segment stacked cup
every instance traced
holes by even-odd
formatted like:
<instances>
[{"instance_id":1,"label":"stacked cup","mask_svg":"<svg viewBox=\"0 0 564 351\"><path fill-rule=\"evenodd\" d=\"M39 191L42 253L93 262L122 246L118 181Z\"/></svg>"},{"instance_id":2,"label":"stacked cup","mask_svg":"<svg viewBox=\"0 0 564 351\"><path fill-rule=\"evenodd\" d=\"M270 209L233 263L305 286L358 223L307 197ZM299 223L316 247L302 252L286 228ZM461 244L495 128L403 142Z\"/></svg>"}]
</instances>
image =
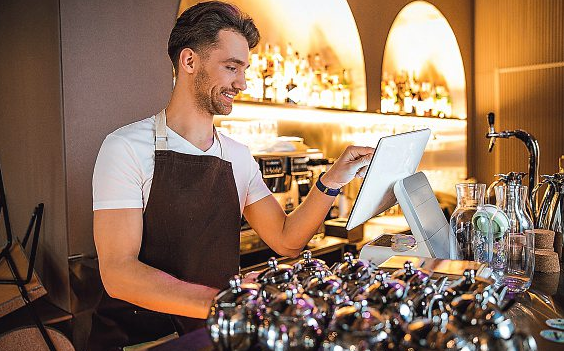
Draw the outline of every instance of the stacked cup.
<instances>
[{"instance_id":1,"label":"stacked cup","mask_svg":"<svg viewBox=\"0 0 564 351\"><path fill-rule=\"evenodd\" d=\"M543 229L534 229L535 237L535 271L545 273L556 273L560 272L560 268L558 254L554 250L554 241L555 235L554 231Z\"/></svg>"}]
</instances>

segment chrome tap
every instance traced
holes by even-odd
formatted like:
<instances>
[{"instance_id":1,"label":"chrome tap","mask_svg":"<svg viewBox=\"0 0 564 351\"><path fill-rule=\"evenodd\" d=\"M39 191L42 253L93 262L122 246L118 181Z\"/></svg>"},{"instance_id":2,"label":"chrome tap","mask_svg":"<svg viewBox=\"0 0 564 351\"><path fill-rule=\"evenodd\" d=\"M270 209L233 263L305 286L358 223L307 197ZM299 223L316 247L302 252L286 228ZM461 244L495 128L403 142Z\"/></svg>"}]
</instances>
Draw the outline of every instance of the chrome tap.
<instances>
[{"instance_id":1,"label":"chrome tap","mask_svg":"<svg viewBox=\"0 0 564 351\"><path fill-rule=\"evenodd\" d=\"M538 214L536 226L538 228L549 229L561 233L562 229L561 220L564 207L562 207L564 203L564 173L558 173L551 175L542 175L542 179L534 190L535 194L544 184L548 184L538 210Z\"/></svg>"},{"instance_id":2,"label":"chrome tap","mask_svg":"<svg viewBox=\"0 0 564 351\"><path fill-rule=\"evenodd\" d=\"M508 185L522 185L522 179L528 173L520 172L510 172L506 174L495 174L495 176L499 178L489 185L486 192L486 200L489 201L491 197L492 192L497 185L501 183Z\"/></svg>"},{"instance_id":3,"label":"chrome tap","mask_svg":"<svg viewBox=\"0 0 564 351\"><path fill-rule=\"evenodd\" d=\"M537 216L537 207L536 194L532 190L537 186L538 182L539 145L535 137L527 132L522 130L505 130L507 131L496 132L494 125L495 117L494 113L490 112L487 117L488 118L489 130L485 137L490 139L488 151L491 152L495 145L496 138L509 138L514 137L522 141L525 145L529 153L528 178L528 196L530 204L532 218L534 222L536 222Z\"/></svg>"}]
</instances>

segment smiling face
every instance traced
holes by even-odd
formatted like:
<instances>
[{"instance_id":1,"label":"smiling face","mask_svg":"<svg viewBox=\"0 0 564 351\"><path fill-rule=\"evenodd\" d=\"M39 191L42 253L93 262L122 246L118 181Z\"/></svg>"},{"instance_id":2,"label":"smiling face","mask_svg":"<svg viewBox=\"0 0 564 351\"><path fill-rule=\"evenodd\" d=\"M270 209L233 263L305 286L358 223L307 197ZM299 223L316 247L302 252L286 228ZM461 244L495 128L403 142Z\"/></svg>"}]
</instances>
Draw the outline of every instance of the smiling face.
<instances>
[{"instance_id":1,"label":"smiling face","mask_svg":"<svg viewBox=\"0 0 564 351\"><path fill-rule=\"evenodd\" d=\"M232 110L233 98L241 91L246 89L245 75L245 71L248 66L248 62L249 50L247 40L239 33L227 30L223 30L218 33L218 40L216 44L207 50L206 54L201 57L201 63L197 68L195 73L194 82L195 98L198 109L213 115L228 115Z\"/></svg>"}]
</instances>

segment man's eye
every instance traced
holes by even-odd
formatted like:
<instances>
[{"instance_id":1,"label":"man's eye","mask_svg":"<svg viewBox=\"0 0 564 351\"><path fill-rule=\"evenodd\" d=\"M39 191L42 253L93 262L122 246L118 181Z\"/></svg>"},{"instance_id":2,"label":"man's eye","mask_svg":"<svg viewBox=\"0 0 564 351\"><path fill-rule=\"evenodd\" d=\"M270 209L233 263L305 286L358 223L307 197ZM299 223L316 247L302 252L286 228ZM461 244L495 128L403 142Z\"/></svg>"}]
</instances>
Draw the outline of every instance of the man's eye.
<instances>
[{"instance_id":1,"label":"man's eye","mask_svg":"<svg viewBox=\"0 0 564 351\"><path fill-rule=\"evenodd\" d=\"M237 71L237 68L232 66L227 66L226 68L229 70L234 72Z\"/></svg>"}]
</instances>

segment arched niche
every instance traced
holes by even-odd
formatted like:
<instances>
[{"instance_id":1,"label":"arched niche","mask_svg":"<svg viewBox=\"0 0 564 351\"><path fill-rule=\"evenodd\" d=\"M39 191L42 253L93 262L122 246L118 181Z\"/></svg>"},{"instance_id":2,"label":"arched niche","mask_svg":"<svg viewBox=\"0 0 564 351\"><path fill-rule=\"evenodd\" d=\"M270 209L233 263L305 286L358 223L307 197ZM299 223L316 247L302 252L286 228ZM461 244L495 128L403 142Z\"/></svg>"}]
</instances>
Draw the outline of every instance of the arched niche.
<instances>
[{"instance_id":1,"label":"arched niche","mask_svg":"<svg viewBox=\"0 0 564 351\"><path fill-rule=\"evenodd\" d=\"M283 46L290 42L295 50L303 55L319 53L328 65L349 69L352 83L351 90L351 104L355 110L365 111L367 105L365 68L363 50L355 21L349 6L346 0L231 0L230 2L251 16L254 20L261 33L261 46L266 43ZM197 0L181 0L178 15L191 6L201 1Z\"/></svg>"},{"instance_id":2,"label":"arched niche","mask_svg":"<svg viewBox=\"0 0 564 351\"><path fill-rule=\"evenodd\" d=\"M414 73L422 80L433 81L442 85L446 85L450 93L452 104L453 116L464 119L467 117L466 83L463 62L458 43L453 31L444 15L433 5L425 1L415 1L408 4L399 12L392 25L386 41L382 69L382 74L392 74L403 71Z\"/></svg>"}]
</instances>

